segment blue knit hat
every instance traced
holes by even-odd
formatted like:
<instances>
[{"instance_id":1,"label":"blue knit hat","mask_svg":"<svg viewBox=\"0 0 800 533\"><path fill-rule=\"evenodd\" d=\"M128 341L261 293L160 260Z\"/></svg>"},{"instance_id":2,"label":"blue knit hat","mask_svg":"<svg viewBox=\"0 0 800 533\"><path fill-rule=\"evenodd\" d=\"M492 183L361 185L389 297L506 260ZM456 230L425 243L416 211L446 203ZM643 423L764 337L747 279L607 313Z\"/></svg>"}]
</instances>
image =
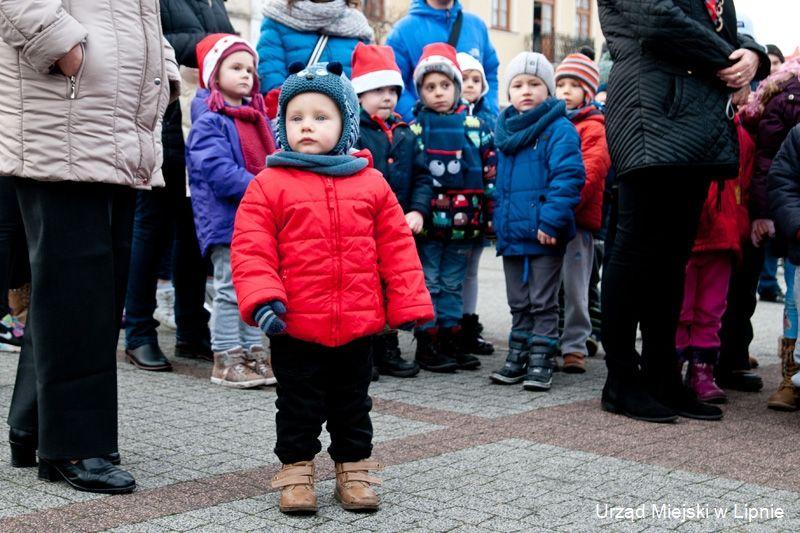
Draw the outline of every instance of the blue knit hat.
<instances>
[{"instance_id":1,"label":"blue knit hat","mask_svg":"<svg viewBox=\"0 0 800 533\"><path fill-rule=\"evenodd\" d=\"M343 68L339 62L319 63L307 67L297 61L288 67L290 74L281 87L279 99L278 128L278 139L283 150L291 151L286 134L285 113L289 101L300 94L312 92L320 93L325 95L335 102L340 111L342 119L342 133L338 143L328 155L338 155L345 154L355 146L359 135L358 112L359 108L358 99L350 82L346 77L342 75Z\"/></svg>"}]
</instances>

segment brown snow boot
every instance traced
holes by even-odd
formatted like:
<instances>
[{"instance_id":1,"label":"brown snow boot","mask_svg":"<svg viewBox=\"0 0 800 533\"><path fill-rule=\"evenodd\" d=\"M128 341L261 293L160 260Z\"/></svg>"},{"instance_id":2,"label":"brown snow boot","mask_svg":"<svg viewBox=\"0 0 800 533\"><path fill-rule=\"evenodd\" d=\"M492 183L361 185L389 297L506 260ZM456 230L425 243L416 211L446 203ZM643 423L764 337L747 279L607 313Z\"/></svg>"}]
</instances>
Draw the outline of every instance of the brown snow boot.
<instances>
[{"instance_id":1,"label":"brown snow boot","mask_svg":"<svg viewBox=\"0 0 800 533\"><path fill-rule=\"evenodd\" d=\"M367 474L369 470L380 470L384 467L378 462L366 460L356 462L335 463L336 479L335 498L345 510L354 511L377 511L380 502L377 495L370 485L372 484L381 485L381 480Z\"/></svg>"},{"instance_id":2,"label":"brown snow boot","mask_svg":"<svg viewBox=\"0 0 800 533\"><path fill-rule=\"evenodd\" d=\"M794 353L796 340L792 339L782 338L781 343L782 376L783 378L776 392L771 395L768 401L768 408L781 411L797 411L800 407L800 392L792 383L791 379L793 375L797 373L799 369L797 364L794 359Z\"/></svg>"},{"instance_id":3,"label":"brown snow boot","mask_svg":"<svg viewBox=\"0 0 800 533\"><path fill-rule=\"evenodd\" d=\"M278 474L273 477L271 484L272 488L281 488L279 507L280 511L287 514L298 513L315 513L317 509L317 500L314 488L314 475L315 469L313 461L303 461L290 464L284 464Z\"/></svg>"}]
</instances>

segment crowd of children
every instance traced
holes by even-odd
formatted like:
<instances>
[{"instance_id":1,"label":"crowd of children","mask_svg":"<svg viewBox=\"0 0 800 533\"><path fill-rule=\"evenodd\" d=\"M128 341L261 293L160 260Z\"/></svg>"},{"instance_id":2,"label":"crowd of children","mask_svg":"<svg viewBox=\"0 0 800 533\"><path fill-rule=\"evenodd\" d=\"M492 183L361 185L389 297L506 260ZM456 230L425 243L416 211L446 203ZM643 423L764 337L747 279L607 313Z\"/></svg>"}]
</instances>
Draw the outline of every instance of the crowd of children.
<instances>
[{"instance_id":1,"label":"crowd of children","mask_svg":"<svg viewBox=\"0 0 800 533\"><path fill-rule=\"evenodd\" d=\"M477 310L479 266L484 249L493 245L502 262L512 323L504 365L489 374L490 382L502 385L521 383L524 390L549 391L555 371L584 373L586 357L596 352L597 325L590 314L590 298L598 271L595 237L607 221L607 178L614 173L606 141L603 106L595 101L601 86L599 67L584 53L570 54L555 68L542 53L522 52L505 65L500 91L510 104L496 116L485 100L489 87L481 62L443 42L426 45L412 75L419 97L410 124L394 111L405 84L391 47L358 43L352 53L350 79L340 63L292 63L277 100L277 118L271 122L259 90L258 53L242 37L213 33L196 46L200 85L192 105L192 126L186 142L186 164L200 250L213 266L215 296L212 317L213 383L238 389L277 384L277 455L284 466L272 481L281 491L280 510L287 513L316 511L314 456L322 450L318 437L325 421L332 440L328 450L336 465L336 497L346 510L377 510L379 503L369 472L382 466L372 460L369 384L383 375L409 379L423 370L444 373L481 368L479 356L493 354L494 346L483 337ZM750 232L748 205L755 146L749 133L737 119L742 156L739 180L712 182L687 271L676 342L677 360L688 365L684 379L702 401L724 403L725 393L714 380L720 351L719 331L731 278ZM794 246L799 237L800 205L796 164L800 132L795 128L777 159L772 200L778 224ZM800 408L798 368L791 349L784 357L784 381L779 398L785 408ZM417 345L413 359L400 353L400 330L412 331ZM264 348L263 333L270 338L269 352Z\"/></svg>"}]
</instances>

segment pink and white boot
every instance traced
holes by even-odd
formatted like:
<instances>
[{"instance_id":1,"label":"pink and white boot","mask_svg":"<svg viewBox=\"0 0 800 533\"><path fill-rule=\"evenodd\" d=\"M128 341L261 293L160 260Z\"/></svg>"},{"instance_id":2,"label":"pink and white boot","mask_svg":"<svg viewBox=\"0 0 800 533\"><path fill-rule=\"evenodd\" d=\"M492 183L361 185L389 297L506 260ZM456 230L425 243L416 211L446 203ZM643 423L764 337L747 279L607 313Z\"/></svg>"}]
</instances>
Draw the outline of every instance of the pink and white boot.
<instances>
[{"instance_id":1,"label":"pink and white boot","mask_svg":"<svg viewBox=\"0 0 800 533\"><path fill-rule=\"evenodd\" d=\"M695 393L700 401L704 402L717 404L726 403L727 399L727 395L716 383L714 377L714 365L718 356L718 351L713 349L690 349L690 358L686 376L686 382Z\"/></svg>"}]
</instances>

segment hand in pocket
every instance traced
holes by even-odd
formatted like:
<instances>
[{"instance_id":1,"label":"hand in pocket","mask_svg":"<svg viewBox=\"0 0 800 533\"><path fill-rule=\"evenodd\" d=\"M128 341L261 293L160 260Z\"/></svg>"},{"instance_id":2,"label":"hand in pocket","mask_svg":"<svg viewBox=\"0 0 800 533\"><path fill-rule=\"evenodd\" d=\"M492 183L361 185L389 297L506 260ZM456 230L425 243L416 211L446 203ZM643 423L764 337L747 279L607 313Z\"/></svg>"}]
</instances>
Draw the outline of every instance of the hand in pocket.
<instances>
[{"instance_id":1,"label":"hand in pocket","mask_svg":"<svg viewBox=\"0 0 800 533\"><path fill-rule=\"evenodd\" d=\"M84 51L80 43L72 48L69 52L56 62L56 63L62 74L68 77L77 75L84 60Z\"/></svg>"}]
</instances>

